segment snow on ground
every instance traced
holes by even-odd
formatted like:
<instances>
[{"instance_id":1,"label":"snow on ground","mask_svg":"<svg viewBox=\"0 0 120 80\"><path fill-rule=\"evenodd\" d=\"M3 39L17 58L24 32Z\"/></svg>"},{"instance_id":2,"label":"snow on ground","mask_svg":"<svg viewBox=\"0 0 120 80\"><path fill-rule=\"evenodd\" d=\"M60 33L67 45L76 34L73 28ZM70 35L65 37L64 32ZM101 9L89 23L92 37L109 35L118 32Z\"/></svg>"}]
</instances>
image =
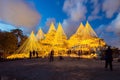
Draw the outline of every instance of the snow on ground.
<instances>
[{"instance_id":1,"label":"snow on ground","mask_svg":"<svg viewBox=\"0 0 120 80\"><path fill-rule=\"evenodd\" d=\"M113 65L114 69L113 71L107 70L107 72L104 68L104 61L99 60L87 59L83 59L67 58L63 58L65 59L61 61L57 58L56 57L54 62L49 62L49 61L46 57L46 59L37 58L39 59L28 59L12 61L4 62L0 62L0 79L3 80L120 80L120 63L116 61L113 61Z\"/></svg>"}]
</instances>

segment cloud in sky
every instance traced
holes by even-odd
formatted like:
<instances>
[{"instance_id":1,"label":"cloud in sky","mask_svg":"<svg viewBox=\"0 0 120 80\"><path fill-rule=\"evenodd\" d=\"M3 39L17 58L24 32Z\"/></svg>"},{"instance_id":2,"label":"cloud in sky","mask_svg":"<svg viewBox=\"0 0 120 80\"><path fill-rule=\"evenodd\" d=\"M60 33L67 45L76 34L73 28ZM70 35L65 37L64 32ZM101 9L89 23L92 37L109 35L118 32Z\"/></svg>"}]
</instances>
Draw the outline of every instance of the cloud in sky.
<instances>
[{"instance_id":1,"label":"cloud in sky","mask_svg":"<svg viewBox=\"0 0 120 80\"><path fill-rule=\"evenodd\" d=\"M116 36L116 34L109 32L105 32L104 36L103 34L103 39L105 40L107 44L112 46L117 47L120 49L120 37L118 36Z\"/></svg>"},{"instance_id":2,"label":"cloud in sky","mask_svg":"<svg viewBox=\"0 0 120 80\"><path fill-rule=\"evenodd\" d=\"M63 23L62 24L65 31L68 36L69 36L74 33L80 23L80 21L85 20L86 19L85 15L86 15L87 10L84 4L86 0L65 0L63 7L63 11L68 15L68 18L63 20Z\"/></svg>"},{"instance_id":3,"label":"cloud in sky","mask_svg":"<svg viewBox=\"0 0 120 80\"><path fill-rule=\"evenodd\" d=\"M98 37L103 38L103 36L106 31L106 26L104 25L100 25L96 30L95 28L96 34L97 32Z\"/></svg>"},{"instance_id":4,"label":"cloud in sky","mask_svg":"<svg viewBox=\"0 0 120 80\"><path fill-rule=\"evenodd\" d=\"M107 30L108 31L113 32L120 36L120 13L119 13L116 18L117 19L115 19L108 25Z\"/></svg>"},{"instance_id":5,"label":"cloud in sky","mask_svg":"<svg viewBox=\"0 0 120 80\"><path fill-rule=\"evenodd\" d=\"M2 21L9 24L13 25L19 28L20 27L22 26L23 28L23 26L30 29L34 29L34 27L38 25L40 18L41 18L39 13L32 7L34 6L30 4L30 6L28 2L27 4L24 0L0 0L0 21Z\"/></svg>"},{"instance_id":6,"label":"cloud in sky","mask_svg":"<svg viewBox=\"0 0 120 80\"><path fill-rule=\"evenodd\" d=\"M99 17L98 15L100 11L101 7L100 9L101 5L100 3L99 5L99 0L92 0L89 2L93 4L92 9L93 7L93 9L91 13L91 15L89 15L88 20L91 20L89 21L97 19L101 19L100 15Z\"/></svg>"},{"instance_id":7,"label":"cloud in sky","mask_svg":"<svg viewBox=\"0 0 120 80\"><path fill-rule=\"evenodd\" d=\"M54 24L56 28L57 26L56 27L57 24L56 19L52 17L48 18L47 18L45 22L45 26L41 26L40 28L42 28L43 32L46 33L48 32L50 25L53 21Z\"/></svg>"},{"instance_id":8,"label":"cloud in sky","mask_svg":"<svg viewBox=\"0 0 120 80\"><path fill-rule=\"evenodd\" d=\"M47 18L46 23L45 22L46 26L50 27L50 25L53 21L54 24L56 24L56 19L54 18Z\"/></svg>"},{"instance_id":9,"label":"cloud in sky","mask_svg":"<svg viewBox=\"0 0 120 80\"><path fill-rule=\"evenodd\" d=\"M94 27L98 27L98 26L100 27L96 29L99 36L102 32L102 31L106 34L102 35L106 37L103 38L107 38L107 35L109 40L115 40L111 38L111 34L108 33L114 33L114 37L116 41L119 41L120 31L120 0L63 0L64 4L62 5L62 1L58 0L54 3L58 2L59 9L62 7L62 12L60 12L60 16L58 16L56 17L57 14L48 14L51 10L47 10L47 3L44 7L44 4L42 7L46 8L46 10L44 10L36 3L40 1L27 0L29 1L23 0L0 0L0 22L2 22L10 24L17 27L17 28L21 28L25 31L23 32L28 32L31 30L35 30L35 29L37 25L42 26L42 29L46 31L48 30L46 26L49 26L51 22L55 22L53 23L57 24L60 17L60 20L63 19L62 24L62 25L67 35L69 36L74 33L79 26L80 22L85 21L88 19L89 22L90 20L90 23L94 24L95 19L97 23L99 21L100 21L98 25L92 26ZM37 8L39 12L41 10L45 14L43 14L45 19L42 19L43 23L45 23L45 25L44 26L40 24L39 24L39 22L41 18L40 14L36 11ZM0 26L5 27L4 29L8 27L2 24L0 24ZM108 19L108 23L103 22ZM52 10L56 9L57 7L53 7ZM50 18L46 16L46 14L50 16ZM119 12L119 14L116 18L116 16ZM99 26L100 22L102 24ZM9 26L11 27L10 29L14 27ZM35 3L37 5L34 6ZM37 7L35 9L35 6ZM59 11L61 11L60 9ZM96 22L95 24L97 24ZM62 13L64 14L61 14Z\"/></svg>"},{"instance_id":10,"label":"cloud in sky","mask_svg":"<svg viewBox=\"0 0 120 80\"><path fill-rule=\"evenodd\" d=\"M80 25L79 21L78 23L73 21L69 19L64 19L63 23L62 24L63 28L65 31L65 32L69 38L74 32L75 34L76 28L77 30L79 23Z\"/></svg>"},{"instance_id":11,"label":"cloud in sky","mask_svg":"<svg viewBox=\"0 0 120 80\"><path fill-rule=\"evenodd\" d=\"M115 46L120 48L120 12L114 20L112 20L112 22L110 24L106 25L100 25L96 30L96 31L100 36L101 38L105 39L105 40L109 46L110 45Z\"/></svg>"},{"instance_id":12,"label":"cloud in sky","mask_svg":"<svg viewBox=\"0 0 120 80\"><path fill-rule=\"evenodd\" d=\"M119 12L120 10L120 0L104 0L103 5L102 7L104 12L106 13L106 17L109 18L111 18L115 12Z\"/></svg>"},{"instance_id":13,"label":"cloud in sky","mask_svg":"<svg viewBox=\"0 0 120 80\"><path fill-rule=\"evenodd\" d=\"M105 17L109 19L110 18L112 18L114 14L119 12L120 8L120 0L115 0L117 1L111 0L105 0L102 2L98 2L101 0L90 0L92 1L86 0L65 0L63 8L63 10L68 16L68 18L64 19L62 24L64 29L68 36L69 36L75 32L78 27L80 23L81 22L87 19L87 18L86 14L89 13L88 15L88 20L93 21L91 20L101 19L104 17L100 15L102 14L103 16L105 13ZM120 36L119 38L120 32L120 14L111 22L109 23L111 24L101 24L96 30L97 33L99 37L103 38L109 45L113 45L118 47L120 48L119 44L117 43L120 43ZM90 7L88 8L86 5L86 3L91 3L94 5L88 6ZM90 12L89 11L88 9L91 8L92 8Z\"/></svg>"},{"instance_id":14,"label":"cloud in sky","mask_svg":"<svg viewBox=\"0 0 120 80\"><path fill-rule=\"evenodd\" d=\"M79 21L81 19L85 19L86 8L84 4L83 6L84 0L65 0L64 4L63 9L67 14L70 18L71 20L75 21Z\"/></svg>"},{"instance_id":15,"label":"cloud in sky","mask_svg":"<svg viewBox=\"0 0 120 80\"><path fill-rule=\"evenodd\" d=\"M102 19L104 17L100 15L104 15L105 13L105 17L108 18L112 18L114 14L114 13L118 13L120 10L120 0L115 0L117 1L111 0L106 0L102 1L98 0L89 0L91 1L87 0L65 0L63 7L63 10L68 16L69 17L63 20L63 23L62 23L66 33L69 33L69 35L74 33L79 25L81 21L83 21L87 19L90 21L98 19ZM87 7L86 3L89 4L93 4L89 6L89 8ZM89 13L89 10L91 7L91 11ZM87 16L85 15L88 14ZM103 23L102 25L104 25ZM105 27L104 28L105 30ZM69 32L70 31L72 32Z\"/></svg>"}]
</instances>

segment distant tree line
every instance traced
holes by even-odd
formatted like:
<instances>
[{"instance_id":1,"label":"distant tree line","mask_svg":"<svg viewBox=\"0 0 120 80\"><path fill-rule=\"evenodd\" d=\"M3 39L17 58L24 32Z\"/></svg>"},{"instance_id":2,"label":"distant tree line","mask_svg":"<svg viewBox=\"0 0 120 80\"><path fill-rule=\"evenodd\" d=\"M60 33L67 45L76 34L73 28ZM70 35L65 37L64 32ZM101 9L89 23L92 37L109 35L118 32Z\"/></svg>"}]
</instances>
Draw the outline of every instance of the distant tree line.
<instances>
[{"instance_id":1,"label":"distant tree line","mask_svg":"<svg viewBox=\"0 0 120 80\"><path fill-rule=\"evenodd\" d=\"M28 37L24 35L22 30L18 29L14 29L9 32L3 31L0 30L0 56L7 56L5 55L14 53L14 51L18 49L20 45L24 44L23 43L27 38Z\"/></svg>"}]
</instances>

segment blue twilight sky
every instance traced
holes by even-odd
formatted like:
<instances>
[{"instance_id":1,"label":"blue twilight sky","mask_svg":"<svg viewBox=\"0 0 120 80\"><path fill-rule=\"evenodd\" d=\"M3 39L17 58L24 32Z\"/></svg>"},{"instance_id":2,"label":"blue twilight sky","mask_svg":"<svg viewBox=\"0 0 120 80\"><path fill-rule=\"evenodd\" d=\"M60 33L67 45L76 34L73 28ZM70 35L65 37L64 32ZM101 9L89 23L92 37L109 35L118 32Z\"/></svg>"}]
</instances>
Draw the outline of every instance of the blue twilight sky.
<instances>
[{"instance_id":1,"label":"blue twilight sky","mask_svg":"<svg viewBox=\"0 0 120 80\"><path fill-rule=\"evenodd\" d=\"M90 21L89 22L99 37L103 38L109 45L112 45L120 48L120 0L0 0L0 30L5 31L9 31L12 29L19 28L23 30L25 34L29 34L32 30L36 32L37 32L40 27L42 28L45 33L46 33L49 28L50 23L53 22L56 26L57 29L57 24L60 22L62 25L65 32L68 36L72 35L76 30L82 21L85 26L86 21Z\"/></svg>"}]
</instances>

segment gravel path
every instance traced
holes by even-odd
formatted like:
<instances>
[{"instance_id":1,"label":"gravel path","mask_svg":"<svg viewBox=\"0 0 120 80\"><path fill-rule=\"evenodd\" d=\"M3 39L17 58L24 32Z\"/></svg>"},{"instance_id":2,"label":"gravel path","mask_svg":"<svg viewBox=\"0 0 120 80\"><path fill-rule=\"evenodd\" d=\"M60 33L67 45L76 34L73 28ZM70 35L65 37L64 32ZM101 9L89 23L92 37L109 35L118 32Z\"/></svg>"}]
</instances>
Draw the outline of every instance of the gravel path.
<instances>
[{"instance_id":1,"label":"gravel path","mask_svg":"<svg viewBox=\"0 0 120 80\"><path fill-rule=\"evenodd\" d=\"M77 60L79 59L65 58L64 60L60 61L56 58L54 62L48 62L48 59L43 59L37 58L39 59L28 59L12 61L4 62L0 62L0 80L120 80L120 63L119 63L116 61L113 62L114 71L107 70L107 72L104 68L104 61L99 60L81 59Z\"/></svg>"}]
</instances>

